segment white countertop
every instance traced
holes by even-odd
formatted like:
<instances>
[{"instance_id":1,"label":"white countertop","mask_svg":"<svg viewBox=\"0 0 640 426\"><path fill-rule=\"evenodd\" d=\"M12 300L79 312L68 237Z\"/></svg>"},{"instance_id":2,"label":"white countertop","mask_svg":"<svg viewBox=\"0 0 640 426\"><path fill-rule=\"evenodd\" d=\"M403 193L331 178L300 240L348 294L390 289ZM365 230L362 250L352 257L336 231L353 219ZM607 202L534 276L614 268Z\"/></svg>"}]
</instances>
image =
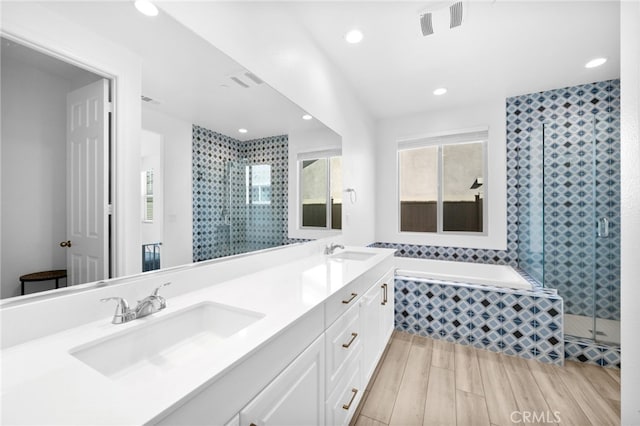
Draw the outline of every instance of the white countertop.
<instances>
[{"instance_id":1,"label":"white countertop","mask_svg":"<svg viewBox=\"0 0 640 426\"><path fill-rule=\"evenodd\" d=\"M124 324L114 325L109 317L8 348L0 352L2 360L2 424L142 424L148 422L202 386L213 382L232 367L241 362L300 318L367 271L393 255L393 250L356 247L347 249L377 254L365 261L330 260L325 255L316 255L264 270L168 299L166 309L153 315ZM71 350L81 345L110 336L158 319L195 304L207 301L215 302L261 313L265 316L227 339L215 350L195 359L187 365L169 369L147 380L113 380L103 375L70 354ZM34 318L34 322L47 320L43 311L43 318Z\"/></svg>"}]
</instances>

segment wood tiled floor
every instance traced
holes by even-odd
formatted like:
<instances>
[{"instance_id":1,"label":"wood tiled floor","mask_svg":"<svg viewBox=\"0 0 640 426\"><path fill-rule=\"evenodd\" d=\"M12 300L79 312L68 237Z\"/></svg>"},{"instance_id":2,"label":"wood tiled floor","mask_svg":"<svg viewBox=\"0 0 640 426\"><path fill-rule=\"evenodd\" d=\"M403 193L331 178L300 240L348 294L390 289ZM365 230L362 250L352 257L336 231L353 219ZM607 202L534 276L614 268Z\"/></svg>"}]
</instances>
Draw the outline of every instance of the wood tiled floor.
<instances>
[{"instance_id":1,"label":"wood tiled floor","mask_svg":"<svg viewBox=\"0 0 640 426\"><path fill-rule=\"evenodd\" d=\"M563 368L446 342L395 331L391 342L377 369L352 422L357 426L408 425L488 425L503 426L515 424L612 425L620 425L620 375L618 370L571 362L567 362Z\"/></svg>"}]
</instances>

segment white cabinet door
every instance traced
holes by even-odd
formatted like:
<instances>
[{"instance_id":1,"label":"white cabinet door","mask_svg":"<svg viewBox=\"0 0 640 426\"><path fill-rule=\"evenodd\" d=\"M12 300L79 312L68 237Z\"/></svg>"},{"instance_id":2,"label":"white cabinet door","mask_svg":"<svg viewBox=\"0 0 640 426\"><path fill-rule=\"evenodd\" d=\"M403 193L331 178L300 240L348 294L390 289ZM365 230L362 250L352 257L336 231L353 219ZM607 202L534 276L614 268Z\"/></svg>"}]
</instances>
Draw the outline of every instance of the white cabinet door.
<instances>
[{"instance_id":1,"label":"white cabinet door","mask_svg":"<svg viewBox=\"0 0 640 426\"><path fill-rule=\"evenodd\" d=\"M242 410L240 414L240 422L242 426L254 425L258 426L273 425L303 425L307 426L324 424L325 375L324 368L324 334L316 340Z\"/></svg>"},{"instance_id":2,"label":"white cabinet door","mask_svg":"<svg viewBox=\"0 0 640 426\"><path fill-rule=\"evenodd\" d=\"M393 273L385 275L385 276L379 285L381 291L380 308L381 306L380 323L380 343L381 349L383 351L394 329L395 315L394 309L395 307L394 289L395 289Z\"/></svg>"},{"instance_id":3,"label":"white cabinet door","mask_svg":"<svg viewBox=\"0 0 640 426\"><path fill-rule=\"evenodd\" d=\"M382 331L380 327L381 323L381 289L380 285L376 284L367 291L362 298L360 304L360 313L363 347L363 360L362 367L364 384L368 382L376 366L381 350Z\"/></svg>"}]
</instances>

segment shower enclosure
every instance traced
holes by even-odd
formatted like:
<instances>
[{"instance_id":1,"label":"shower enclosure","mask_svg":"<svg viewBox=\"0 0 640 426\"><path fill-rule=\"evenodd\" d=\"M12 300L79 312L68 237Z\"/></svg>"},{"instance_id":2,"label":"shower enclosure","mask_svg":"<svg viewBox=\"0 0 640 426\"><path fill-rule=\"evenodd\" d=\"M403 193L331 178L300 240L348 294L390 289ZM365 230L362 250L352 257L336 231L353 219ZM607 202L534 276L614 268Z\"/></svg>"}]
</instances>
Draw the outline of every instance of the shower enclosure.
<instances>
[{"instance_id":1,"label":"shower enclosure","mask_svg":"<svg viewBox=\"0 0 640 426\"><path fill-rule=\"evenodd\" d=\"M274 208L272 188L271 164L253 164L247 159L227 160L225 174L225 185L224 202L220 209L220 221L216 228L216 240L218 248L218 257L239 254L282 245L282 231L274 225Z\"/></svg>"},{"instance_id":2,"label":"shower enclosure","mask_svg":"<svg viewBox=\"0 0 640 426\"><path fill-rule=\"evenodd\" d=\"M531 123L518 151L518 233L519 241L518 250L519 266L547 288L557 289L564 302L564 333L568 335L610 344L620 344L620 270L619 261L620 233L619 210L619 120L609 107L604 113L575 113L556 114L537 123Z\"/></svg>"}]
</instances>

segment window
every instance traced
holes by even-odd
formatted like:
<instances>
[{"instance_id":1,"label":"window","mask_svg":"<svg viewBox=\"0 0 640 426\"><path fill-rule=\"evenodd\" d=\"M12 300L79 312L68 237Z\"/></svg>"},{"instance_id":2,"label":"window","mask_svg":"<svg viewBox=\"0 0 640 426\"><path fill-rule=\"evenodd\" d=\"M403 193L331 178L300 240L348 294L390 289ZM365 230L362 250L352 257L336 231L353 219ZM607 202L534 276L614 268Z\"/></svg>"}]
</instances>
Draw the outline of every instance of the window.
<instances>
[{"instance_id":1,"label":"window","mask_svg":"<svg viewBox=\"0 0 640 426\"><path fill-rule=\"evenodd\" d=\"M271 165L265 164L256 165L246 166L246 204L263 205L267 205L271 203Z\"/></svg>"},{"instance_id":2,"label":"window","mask_svg":"<svg viewBox=\"0 0 640 426\"><path fill-rule=\"evenodd\" d=\"M142 172L141 178L142 186L142 220L145 222L153 222L154 218L154 189L153 170L149 170Z\"/></svg>"},{"instance_id":3,"label":"window","mask_svg":"<svg viewBox=\"0 0 640 426\"><path fill-rule=\"evenodd\" d=\"M399 143L398 152L400 227L400 232L425 232L436 233L463 232L484 233L486 228L486 189L485 184L487 131L479 131L403 142Z\"/></svg>"},{"instance_id":4,"label":"window","mask_svg":"<svg viewBox=\"0 0 640 426\"><path fill-rule=\"evenodd\" d=\"M299 156L300 195L301 205L300 211L302 228L316 228L336 230L341 229L342 207L342 164L340 152L326 152L324 153L309 153Z\"/></svg>"}]
</instances>

